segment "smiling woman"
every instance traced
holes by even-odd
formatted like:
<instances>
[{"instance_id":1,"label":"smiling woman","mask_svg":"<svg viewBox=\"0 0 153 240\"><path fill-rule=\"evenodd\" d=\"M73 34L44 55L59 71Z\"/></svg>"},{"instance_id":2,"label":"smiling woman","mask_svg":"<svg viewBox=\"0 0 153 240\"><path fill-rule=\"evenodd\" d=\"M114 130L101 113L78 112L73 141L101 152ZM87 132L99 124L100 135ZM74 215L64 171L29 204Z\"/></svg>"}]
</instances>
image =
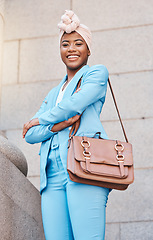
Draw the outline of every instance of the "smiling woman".
<instances>
[{"instance_id":1,"label":"smiling woman","mask_svg":"<svg viewBox=\"0 0 153 240\"><path fill-rule=\"evenodd\" d=\"M62 60L66 66L67 68L68 77L68 81L70 81L75 73L82 67L87 64L88 58L89 54L90 56L90 51L84 39L76 32L72 32L71 34L64 33L61 39L60 47L60 51Z\"/></svg>"},{"instance_id":2,"label":"smiling woman","mask_svg":"<svg viewBox=\"0 0 153 240\"><path fill-rule=\"evenodd\" d=\"M97 65L90 67L86 64L91 53L91 32L85 25L81 24L77 16L71 11L67 10L63 16L59 24L60 34L60 48L61 58L66 67L66 75L58 86L50 91L44 100L39 110L31 120L24 125L23 132L23 136L27 142L32 144L41 142L40 157L40 191L42 196L41 204L43 224L46 240L56 239L57 240L84 240L91 239L104 240L105 232L105 213L106 205L110 189L96 186L73 182L70 178L67 169L67 158L69 134L71 126L81 117L80 125L76 135L93 137L97 131L101 133L102 138L108 138L100 121L100 115L105 99L108 76L108 72L105 66L101 65ZM82 82L80 88L77 88L78 82Z\"/></svg>"}]
</instances>

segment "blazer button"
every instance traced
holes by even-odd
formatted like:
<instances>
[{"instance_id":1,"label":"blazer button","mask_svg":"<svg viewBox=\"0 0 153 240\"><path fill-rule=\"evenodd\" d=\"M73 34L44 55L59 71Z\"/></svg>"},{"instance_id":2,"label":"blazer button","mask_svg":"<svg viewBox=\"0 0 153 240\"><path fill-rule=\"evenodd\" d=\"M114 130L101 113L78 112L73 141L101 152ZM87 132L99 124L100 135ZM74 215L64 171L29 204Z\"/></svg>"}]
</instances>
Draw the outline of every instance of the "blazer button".
<instances>
[{"instance_id":1,"label":"blazer button","mask_svg":"<svg viewBox=\"0 0 153 240\"><path fill-rule=\"evenodd\" d=\"M57 144L53 144L51 148L51 149L55 149L58 148L59 145Z\"/></svg>"},{"instance_id":2,"label":"blazer button","mask_svg":"<svg viewBox=\"0 0 153 240\"><path fill-rule=\"evenodd\" d=\"M47 100L45 100L45 104L47 104Z\"/></svg>"}]
</instances>

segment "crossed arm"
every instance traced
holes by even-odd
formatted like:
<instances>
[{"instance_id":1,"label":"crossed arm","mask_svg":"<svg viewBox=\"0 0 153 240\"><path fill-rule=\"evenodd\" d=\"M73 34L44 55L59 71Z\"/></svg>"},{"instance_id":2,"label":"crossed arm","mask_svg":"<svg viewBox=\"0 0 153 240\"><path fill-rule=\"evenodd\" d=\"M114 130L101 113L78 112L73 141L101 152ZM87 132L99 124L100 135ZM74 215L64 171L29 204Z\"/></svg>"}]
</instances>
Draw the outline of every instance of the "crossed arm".
<instances>
[{"instance_id":1,"label":"crossed arm","mask_svg":"<svg viewBox=\"0 0 153 240\"><path fill-rule=\"evenodd\" d=\"M25 137L26 141L30 143L35 143L44 141L50 138L54 133L72 125L76 121L79 119L80 115L87 107L100 99L103 101L105 100L106 91L107 87L108 73L107 68L101 65L96 65L98 66L91 67L89 72L87 73L81 89L78 93L71 96L62 100L59 105L55 107L50 110L44 111L45 102L41 107L37 114L35 115L33 119L25 124L23 128L23 138Z\"/></svg>"},{"instance_id":2,"label":"crossed arm","mask_svg":"<svg viewBox=\"0 0 153 240\"><path fill-rule=\"evenodd\" d=\"M80 115L76 114L78 115L76 115L72 117L67 120L63 121L53 125L54 126L50 129L52 133L60 131L70 126L74 123L79 119ZM39 125L40 125L39 120L38 118L33 118L33 119L25 123L23 127L23 130L22 135L24 139L25 137L25 136L28 130L33 127ZM81 89L82 88L78 88L75 92L76 93L80 91ZM44 126L45 128L47 127L45 126Z\"/></svg>"},{"instance_id":3,"label":"crossed arm","mask_svg":"<svg viewBox=\"0 0 153 240\"><path fill-rule=\"evenodd\" d=\"M62 130L70 126L79 119L80 115L77 115L69 119L53 125L53 127L51 129L52 132L57 132ZM24 124L23 129L23 131L22 135L24 139L27 132L30 128L41 124L39 124L39 119L37 118L35 118L31 120Z\"/></svg>"}]
</instances>

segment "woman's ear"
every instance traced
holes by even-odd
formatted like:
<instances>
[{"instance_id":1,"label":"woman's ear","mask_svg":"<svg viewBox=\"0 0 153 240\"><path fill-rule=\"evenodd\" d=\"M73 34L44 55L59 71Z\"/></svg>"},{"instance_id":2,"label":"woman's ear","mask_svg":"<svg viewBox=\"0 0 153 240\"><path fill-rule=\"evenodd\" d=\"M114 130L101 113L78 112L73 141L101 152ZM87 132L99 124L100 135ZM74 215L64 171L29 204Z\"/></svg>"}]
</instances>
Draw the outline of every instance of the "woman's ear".
<instances>
[{"instance_id":1,"label":"woman's ear","mask_svg":"<svg viewBox=\"0 0 153 240\"><path fill-rule=\"evenodd\" d=\"M89 49L88 52L88 56L92 55L91 54Z\"/></svg>"}]
</instances>

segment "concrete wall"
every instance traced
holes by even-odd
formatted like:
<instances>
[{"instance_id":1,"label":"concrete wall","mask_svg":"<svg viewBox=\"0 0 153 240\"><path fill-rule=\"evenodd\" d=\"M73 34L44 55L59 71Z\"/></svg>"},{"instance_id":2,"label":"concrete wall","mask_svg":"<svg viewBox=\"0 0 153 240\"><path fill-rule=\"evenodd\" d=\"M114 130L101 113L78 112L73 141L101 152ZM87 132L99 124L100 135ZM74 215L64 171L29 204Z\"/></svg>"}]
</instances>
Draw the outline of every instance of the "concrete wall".
<instances>
[{"instance_id":1,"label":"concrete wall","mask_svg":"<svg viewBox=\"0 0 153 240\"><path fill-rule=\"evenodd\" d=\"M135 168L135 181L126 192L113 191L110 195L107 212L107 225L106 240L144 239L147 240L152 239L153 231L153 214L152 196L153 152L152 144L153 134L153 110L152 106L153 98L153 22L153 0L137 0L133 1L115 0L111 1L103 0L60 0L56 1L50 0L43 1L17 0L10 1L6 0L6 16L3 64L2 87L0 117L0 129L5 132L10 141L13 141L24 153L28 161L29 168L28 177L33 184L38 188L39 186L39 158L37 154L39 149L39 145L30 146L23 141L21 136L23 124L32 117L39 107L43 99L51 88L58 84L65 74L65 67L61 62L59 57L58 42L58 33L57 24L65 9L73 9L80 18L82 23L86 24L91 28L93 35L93 53L88 64L103 64L107 66L120 110L122 116L129 140L133 145ZM123 139L120 127L109 91L108 92L106 102L101 119L106 130L110 138L116 138Z\"/></svg>"},{"instance_id":2,"label":"concrete wall","mask_svg":"<svg viewBox=\"0 0 153 240\"><path fill-rule=\"evenodd\" d=\"M3 37L4 33L3 35L4 31L4 0L0 0L0 96L1 94L1 87L2 79L1 81L2 77L2 65L3 49ZM1 98L0 100L0 105L1 103Z\"/></svg>"}]
</instances>

